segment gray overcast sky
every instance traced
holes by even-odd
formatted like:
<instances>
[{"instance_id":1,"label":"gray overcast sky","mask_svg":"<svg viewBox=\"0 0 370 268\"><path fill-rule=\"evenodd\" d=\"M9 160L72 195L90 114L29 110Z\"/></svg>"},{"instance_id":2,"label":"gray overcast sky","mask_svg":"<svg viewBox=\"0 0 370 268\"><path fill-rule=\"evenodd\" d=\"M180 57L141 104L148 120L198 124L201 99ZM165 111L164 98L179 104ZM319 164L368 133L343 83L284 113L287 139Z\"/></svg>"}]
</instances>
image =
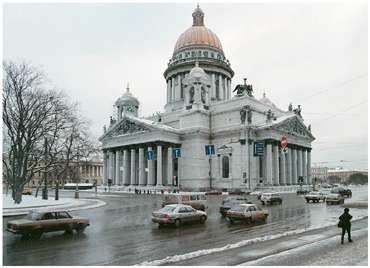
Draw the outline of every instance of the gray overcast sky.
<instances>
[{"instance_id":1,"label":"gray overcast sky","mask_svg":"<svg viewBox=\"0 0 370 268\"><path fill-rule=\"evenodd\" d=\"M260 99L264 92L279 107L286 110L290 101L295 106L301 103L306 124L311 124L316 140L313 144L313 162L328 161L327 165L332 167L340 164L345 167L367 168L368 142L367 50L368 44L367 4L315 3L218 4L200 3L205 15L205 23L220 39L226 56L230 61L235 74L232 84L233 89L245 77L253 84L255 96ZM92 122L93 135L101 136L103 125L108 123L113 110L113 102L123 93L128 81L132 91L141 101L141 115L146 116L163 109L166 98L166 86L163 74L178 36L192 24L191 14L196 4L175 3L171 4L118 3L112 4L4 4L3 54L5 59L19 60L24 59L43 69L55 86L64 90L74 100L80 102L82 111ZM352 161L340 163L339 160Z\"/></svg>"}]
</instances>

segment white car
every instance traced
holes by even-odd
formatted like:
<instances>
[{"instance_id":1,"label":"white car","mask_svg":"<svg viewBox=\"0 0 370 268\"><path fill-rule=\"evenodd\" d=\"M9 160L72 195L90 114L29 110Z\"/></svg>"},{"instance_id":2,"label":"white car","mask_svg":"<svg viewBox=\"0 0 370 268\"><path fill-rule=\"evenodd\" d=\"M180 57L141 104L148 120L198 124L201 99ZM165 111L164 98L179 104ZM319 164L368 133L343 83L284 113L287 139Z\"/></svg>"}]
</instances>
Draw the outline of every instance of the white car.
<instances>
[{"instance_id":1,"label":"white car","mask_svg":"<svg viewBox=\"0 0 370 268\"><path fill-rule=\"evenodd\" d=\"M166 205L161 209L152 213L152 221L159 224L159 226L166 224L173 224L179 227L182 223L193 222L197 222L204 223L207 219L207 213L203 211L194 209L194 208L188 205L178 204L173 204L171 205Z\"/></svg>"},{"instance_id":2,"label":"white car","mask_svg":"<svg viewBox=\"0 0 370 268\"><path fill-rule=\"evenodd\" d=\"M264 206L264 204L271 204L275 203L282 204L282 198L280 194L276 193L263 193L261 196L260 200Z\"/></svg>"}]
</instances>

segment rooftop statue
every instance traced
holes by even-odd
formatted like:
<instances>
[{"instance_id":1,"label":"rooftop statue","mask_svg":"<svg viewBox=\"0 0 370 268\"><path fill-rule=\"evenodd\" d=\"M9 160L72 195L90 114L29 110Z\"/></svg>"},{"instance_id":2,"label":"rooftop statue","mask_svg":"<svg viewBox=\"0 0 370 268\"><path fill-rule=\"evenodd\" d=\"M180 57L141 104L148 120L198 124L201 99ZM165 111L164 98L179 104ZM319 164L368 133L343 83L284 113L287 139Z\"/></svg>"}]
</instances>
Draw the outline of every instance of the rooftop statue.
<instances>
[{"instance_id":1,"label":"rooftop statue","mask_svg":"<svg viewBox=\"0 0 370 268\"><path fill-rule=\"evenodd\" d=\"M237 96L239 97L247 95L251 97L253 97L253 86L251 85L247 85L246 82L247 78L244 78L244 83L242 86L241 84L237 85L233 92L237 91L236 92Z\"/></svg>"}]
</instances>

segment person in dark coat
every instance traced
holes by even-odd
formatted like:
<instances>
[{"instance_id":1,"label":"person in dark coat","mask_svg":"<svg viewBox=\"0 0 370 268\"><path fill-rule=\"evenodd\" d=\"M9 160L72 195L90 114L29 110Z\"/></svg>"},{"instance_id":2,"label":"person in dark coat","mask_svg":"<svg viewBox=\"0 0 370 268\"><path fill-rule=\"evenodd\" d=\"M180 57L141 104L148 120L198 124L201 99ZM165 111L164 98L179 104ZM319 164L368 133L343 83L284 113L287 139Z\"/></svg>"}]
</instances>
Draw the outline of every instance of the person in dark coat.
<instances>
[{"instance_id":1,"label":"person in dark coat","mask_svg":"<svg viewBox=\"0 0 370 268\"><path fill-rule=\"evenodd\" d=\"M349 213L349 209L345 207L344 212L339 218L339 219L341 222L342 233L341 236L341 244L345 243L344 242L344 237L346 230L348 235L348 240L349 242L353 242L351 238L351 224L350 219L351 221L352 217Z\"/></svg>"}]
</instances>

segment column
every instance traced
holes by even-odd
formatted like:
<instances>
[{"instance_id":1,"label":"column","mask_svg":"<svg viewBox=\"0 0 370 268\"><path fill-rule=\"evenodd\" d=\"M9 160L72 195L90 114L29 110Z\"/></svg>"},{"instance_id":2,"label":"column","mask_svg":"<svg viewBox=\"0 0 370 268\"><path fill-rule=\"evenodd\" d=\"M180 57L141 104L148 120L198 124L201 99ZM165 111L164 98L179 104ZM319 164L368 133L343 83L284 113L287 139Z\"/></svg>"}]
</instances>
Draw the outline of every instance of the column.
<instances>
[{"instance_id":1,"label":"column","mask_svg":"<svg viewBox=\"0 0 370 268\"><path fill-rule=\"evenodd\" d=\"M311 171L311 148L308 148L307 153L307 178L308 184L312 184Z\"/></svg>"},{"instance_id":2,"label":"column","mask_svg":"<svg viewBox=\"0 0 370 268\"><path fill-rule=\"evenodd\" d=\"M219 171L218 169L219 173L219 177L221 180L222 176L222 156L220 155L218 155L218 163Z\"/></svg>"},{"instance_id":3,"label":"column","mask_svg":"<svg viewBox=\"0 0 370 268\"><path fill-rule=\"evenodd\" d=\"M171 83L169 78L167 81L167 103L169 103L171 99Z\"/></svg>"},{"instance_id":4,"label":"column","mask_svg":"<svg viewBox=\"0 0 370 268\"><path fill-rule=\"evenodd\" d=\"M297 183L298 176L297 173L297 151L296 149L292 149L293 154L292 155L292 184L296 185Z\"/></svg>"},{"instance_id":5,"label":"column","mask_svg":"<svg viewBox=\"0 0 370 268\"><path fill-rule=\"evenodd\" d=\"M115 154L115 179L114 184L116 185L120 184L120 165L119 161L120 157L120 151L116 151Z\"/></svg>"},{"instance_id":6,"label":"column","mask_svg":"<svg viewBox=\"0 0 370 268\"><path fill-rule=\"evenodd\" d=\"M272 161L272 144L270 143L269 142L266 146L266 176L267 184L272 185L273 183L272 176L273 178Z\"/></svg>"},{"instance_id":7,"label":"column","mask_svg":"<svg viewBox=\"0 0 370 268\"><path fill-rule=\"evenodd\" d=\"M107 154L104 150L103 155L103 172L102 183L100 184L106 184L107 182Z\"/></svg>"},{"instance_id":8,"label":"column","mask_svg":"<svg viewBox=\"0 0 370 268\"><path fill-rule=\"evenodd\" d=\"M287 184L289 185L293 184L292 173L292 149L290 148L288 148L287 161Z\"/></svg>"},{"instance_id":9,"label":"column","mask_svg":"<svg viewBox=\"0 0 370 268\"><path fill-rule=\"evenodd\" d=\"M222 84L222 79L223 81L222 75L219 75L219 95L221 100L224 100L224 97L223 92L224 92Z\"/></svg>"},{"instance_id":10,"label":"column","mask_svg":"<svg viewBox=\"0 0 370 268\"><path fill-rule=\"evenodd\" d=\"M161 186L163 185L162 180L162 147L161 145L157 145L157 182L156 186Z\"/></svg>"},{"instance_id":11,"label":"column","mask_svg":"<svg viewBox=\"0 0 370 268\"><path fill-rule=\"evenodd\" d=\"M131 168L130 172L131 174L130 181L130 185L136 185L135 176L136 167L135 166L135 149L131 149Z\"/></svg>"},{"instance_id":12,"label":"column","mask_svg":"<svg viewBox=\"0 0 370 268\"><path fill-rule=\"evenodd\" d=\"M298 168L297 166L297 172L298 178L301 176L303 176L302 167L302 151L300 147L297 151L297 157L298 159L297 164Z\"/></svg>"},{"instance_id":13,"label":"column","mask_svg":"<svg viewBox=\"0 0 370 268\"><path fill-rule=\"evenodd\" d=\"M114 156L112 152L110 152L109 155L109 172L108 179L109 179L113 180L114 168L113 163L114 165Z\"/></svg>"},{"instance_id":14,"label":"column","mask_svg":"<svg viewBox=\"0 0 370 268\"><path fill-rule=\"evenodd\" d=\"M280 185L286 185L286 180L287 182L286 177L286 155L282 150L281 155L281 172Z\"/></svg>"},{"instance_id":15,"label":"column","mask_svg":"<svg viewBox=\"0 0 370 268\"><path fill-rule=\"evenodd\" d=\"M302 170L304 182L304 184L308 185L306 184L308 184L307 177L307 161L306 150L305 147L302 151Z\"/></svg>"},{"instance_id":16,"label":"column","mask_svg":"<svg viewBox=\"0 0 370 268\"><path fill-rule=\"evenodd\" d=\"M181 88L182 78L181 73L178 77L178 85L179 99L181 100L182 99L181 96ZM184 96L184 91L183 93L183 98Z\"/></svg>"},{"instance_id":17,"label":"column","mask_svg":"<svg viewBox=\"0 0 370 268\"><path fill-rule=\"evenodd\" d=\"M126 148L123 152L123 165L124 169L123 176L124 185L130 185L130 168L129 157L129 153L127 149Z\"/></svg>"},{"instance_id":18,"label":"column","mask_svg":"<svg viewBox=\"0 0 370 268\"><path fill-rule=\"evenodd\" d=\"M175 85L174 87L175 83L174 82L175 78L173 76L171 79L171 101L174 101L175 99Z\"/></svg>"},{"instance_id":19,"label":"column","mask_svg":"<svg viewBox=\"0 0 370 268\"><path fill-rule=\"evenodd\" d=\"M168 185L172 185L173 179L173 162L172 151L172 147L168 147L167 160L167 169L168 167L167 176L167 183Z\"/></svg>"},{"instance_id":20,"label":"column","mask_svg":"<svg viewBox=\"0 0 370 268\"><path fill-rule=\"evenodd\" d=\"M228 79L226 76L224 79L224 98L225 100L228 99Z\"/></svg>"},{"instance_id":21,"label":"column","mask_svg":"<svg viewBox=\"0 0 370 268\"><path fill-rule=\"evenodd\" d=\"M216 99L216 90L215 79L215 75L216 74L212 73L211 78L211 99Z\"/></svg>"},{"instance_id":22,"label":"column","mask_svg":"<svg viewBox=\"0 0 370 268\"><path fill-rule=\"evenodd\" d=\"M273 156L274 165L273 163L274 168L273 181L274 185L279 185L279 147L278 145L274 145L274 158Z\"/></svg>"},{"instance_id":23,"label":"column","mask_svg":"<svg viewBox=\"0 0 370 268\"><path fill-rule=\"evenodd\" d=\"M154 169L154 160L147 160L148 162L148 180L147 185L153 186L155 182L154 181L155 170ZM152 151L152 147L148 147L148 151Z\"/></svg>"},{"instance_id":24,"label":"column","mask_svg":"<svg viewBox=\"0 0 370 268\"><path fill-rule=\"evenodd\" d=\"M229 90L227 90L228 94L228 99L231 99L231 79L228 79L227 89Z\"/></svg>"},{"instance_id":25,"label":"column","mask_svg":"<svg viewBox=\"0 0 370 268\"><path fill-rule=\"evenodd\" d=\"M139 185L146 185L145 178L145 171L144 148L139 148Z\"/></svg>"}]
</instances>

